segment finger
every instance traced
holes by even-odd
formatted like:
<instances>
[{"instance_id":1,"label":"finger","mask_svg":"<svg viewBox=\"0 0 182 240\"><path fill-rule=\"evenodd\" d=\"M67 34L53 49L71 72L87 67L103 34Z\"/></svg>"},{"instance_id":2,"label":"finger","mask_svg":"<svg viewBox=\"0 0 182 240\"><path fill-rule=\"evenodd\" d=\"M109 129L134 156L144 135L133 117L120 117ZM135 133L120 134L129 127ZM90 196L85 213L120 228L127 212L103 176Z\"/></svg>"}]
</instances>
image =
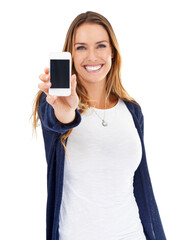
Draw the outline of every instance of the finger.
<instances>
[{"instance_id":1,"label":"finger","mask_svg":"<svg viewBox=\"0 0 182 240\"><path fill-rule=\"evenodd\" d=\"M38 88L44 92L45 94L46 92L46 96L48 94L49 90L50 86L51 88L51 83L50 82L48 83L40 83L38 84Z\"/></svg>"},{"instance_id":2,"label":"finger","mask_svg":"<svg viewBox=\"0 0 182 240\"><path fill-rule=\"evenodd\" d=\"M39 77L40 80L44 82L49 82L50 80L50 75L48 74L40 74Z\"/></svg>"},{"instance_id":3,"label":"finger","mask_svg":"<svg viewBox=\"0 0 182 240\"><path fill-rule=\"evenodd\" d=\"M49 74L49 67L47 67L45 68L44 69L45 74Z\"/></svg>"},{"instance_id":4,"label":"finger","mask_svg":"<svg viewBox=\"0 0 182 240\"><path fill-rule=\"evenodd\" d=\"M46 98L46 100L50 105L54 106L55 103L57 99L57 96L51 95L48 94Z\"/></svg>"}]
</instances>

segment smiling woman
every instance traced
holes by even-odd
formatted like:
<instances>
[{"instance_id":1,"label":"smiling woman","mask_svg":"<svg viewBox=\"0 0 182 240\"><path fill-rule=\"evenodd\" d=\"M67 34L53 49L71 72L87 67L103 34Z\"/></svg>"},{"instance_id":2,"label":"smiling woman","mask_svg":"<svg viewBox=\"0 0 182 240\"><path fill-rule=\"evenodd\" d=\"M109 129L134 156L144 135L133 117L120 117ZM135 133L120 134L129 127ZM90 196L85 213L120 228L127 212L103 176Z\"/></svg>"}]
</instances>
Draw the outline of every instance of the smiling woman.
<instances>
[{"instance_id":1,"label":"smiling woman","mask_svg":"<svg viewBox=\"0 0 182 240\"><path fill-rule=\"evenodd\" d=\"M109 21L100 14L93 12L86 12L77 16L71 24L68 30L63 50L72 53L72 76L71 95L66 97L55 97L48 94L50 77L48 68L44 68L46 73L39 76L43 83L39 85L40 91L37 97L33 114L35 128L39 117L42 126L48 170L47 226L47 240L121 240L166 240L154 195L147 165L143 136L144 132L143 114L140 106L126 91L121 82L121 58L116 37ZM67 150L69 155L65 154Z\"/></svg>"},{"instance_id":2,"label":"smiling woman","mask_svg":"<svg viewBox=\"0 0 182 240\"><path fill-rule=\"evenodd\" d=\"M104 100L105 96L102 94L106 94L103 90L105 86L106 82L106 77L111 68L113 55L113 51L110 42L108 34L104 27L100 25L96 24L89 23L85 23L77 28L75 35L75 41L73 50L72 54L75 68L79 80L87 90L89 95L89 99L98 99L97 103L93 103L99 108L105 104ZM99 86L100 92L97 92L97 97L95 91L91 90L95 88L95 84Z\"/></svg>"}]
</instances>

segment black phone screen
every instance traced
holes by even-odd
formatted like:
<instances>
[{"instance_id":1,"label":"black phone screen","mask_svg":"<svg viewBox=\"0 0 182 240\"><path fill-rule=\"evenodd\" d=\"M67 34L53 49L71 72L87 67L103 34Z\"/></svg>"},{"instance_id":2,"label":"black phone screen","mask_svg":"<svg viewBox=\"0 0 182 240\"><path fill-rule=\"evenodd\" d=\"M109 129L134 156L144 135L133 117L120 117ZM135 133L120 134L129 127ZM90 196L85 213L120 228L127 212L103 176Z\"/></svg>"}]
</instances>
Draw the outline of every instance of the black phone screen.
<instances>
[{"instance_id":1,"label":"black phone screen","mask_svg":"<svg viewBox=\"0 0 182 240\"><path fill-rule=\"evenodd\" d=\"M70 65L69 61L71 60L63 59L51 59L50 62L50 76L51 88L69 88L70 86L69 75L70 69Z\"/></svg>"}]
</instances>

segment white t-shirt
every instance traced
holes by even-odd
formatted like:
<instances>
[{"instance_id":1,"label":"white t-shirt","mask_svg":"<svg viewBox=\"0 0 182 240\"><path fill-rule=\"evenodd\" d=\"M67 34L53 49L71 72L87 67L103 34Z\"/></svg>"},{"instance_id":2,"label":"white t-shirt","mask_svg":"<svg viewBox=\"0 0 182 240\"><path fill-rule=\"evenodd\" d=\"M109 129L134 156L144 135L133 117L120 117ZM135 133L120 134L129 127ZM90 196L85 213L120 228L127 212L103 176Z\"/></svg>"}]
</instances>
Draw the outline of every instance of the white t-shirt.
<instances>
[{"instance_id":1,"label":"white t-shirt","mask_svg":"<svg viewBox=\"0 0 182 240\"><path fill-rule=\"evenodd\" d=\"M142 148L139 136L131 114L122 100L119 100L117 104L112 108L104 110L90 107L86 112L82 114L82 121L72 132L69 137L67 143L68 155L65 159L63 190L62 200L60 212L59 227L60 240L146 240L140 218L138 208L133 191L133 181L134 173L140 163L142 154ZM105 110L105 120L109 125L104 127L101 120L98 115L103 118Z\"/></svg>"}]
</instances>

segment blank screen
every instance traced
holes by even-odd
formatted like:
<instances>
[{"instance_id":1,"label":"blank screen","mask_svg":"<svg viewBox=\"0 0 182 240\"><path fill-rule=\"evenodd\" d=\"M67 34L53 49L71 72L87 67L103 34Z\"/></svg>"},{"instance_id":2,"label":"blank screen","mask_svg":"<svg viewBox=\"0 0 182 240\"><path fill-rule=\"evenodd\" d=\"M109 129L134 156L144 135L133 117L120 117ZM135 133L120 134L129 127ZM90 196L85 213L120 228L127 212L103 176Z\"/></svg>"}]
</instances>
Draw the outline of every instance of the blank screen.
<instances>
[{"instance_id":1,"label":"blank screen","mask_svg":"<svg viewBox=\"0 0 182 240\"><path fill-rule=\"evenodd\" d=\"M69 60L65 60L51 59L50 62L50 78L51 76L50 82L52 83L51 88L69 88L69 70L70 72Z\"/></svg>"}]
</instances>

